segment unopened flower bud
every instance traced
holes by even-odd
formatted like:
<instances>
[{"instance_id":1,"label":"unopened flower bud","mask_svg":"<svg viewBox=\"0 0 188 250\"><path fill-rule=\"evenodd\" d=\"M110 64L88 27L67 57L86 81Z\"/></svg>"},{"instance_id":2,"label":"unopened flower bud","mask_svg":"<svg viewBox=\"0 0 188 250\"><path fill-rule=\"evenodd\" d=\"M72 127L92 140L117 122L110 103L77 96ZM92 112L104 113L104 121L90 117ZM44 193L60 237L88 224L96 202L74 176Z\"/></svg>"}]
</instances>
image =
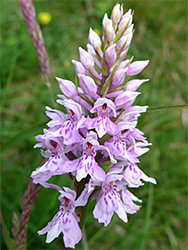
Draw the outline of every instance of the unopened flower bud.
<instances>
[{"instance_id":1,"label":"unopened flower bud","mask_svg":"<svg viewBox=\"0 0 188 250\"><path fill-rule=\"evenodd\" d=\"M117 43L117 49L120 50L122 49L123 50L127 49L131 43L132 37L133 34L131 32L130 34L122 36L122 37Z\"/></svg>"},{"instance_id":2,"label":"unopened flower bud","mask_svg":"<svg viewBox=\"0 0 188 250\"><path fill-rule=\"evenodd\" d=\"M114 24L120 23L118 22L121 20L123 13L123 5L120 6L120 4L116 4L113 9L112 11L111 18Z\"/></svg>"},{"instance_id":3,"label":"unopened flower bud","mask_svg":"<svg viewBox=\"0 0 188 250\"><path fill-rule=\"evenodd\" d=\"M87 50L89 54L93 57L95 62L97 66L101 69L101 63L97 57L96 53L92 45L91 44L87 44ZM103 54L104 53L100 53L101 59L103 55Z\"/></svg>"},{"instance_id":4,"label":"unopened flower bud","mask_svg":"<svg viewBox=\"0 0 188 250\"><path fill-rule=\"evenodd\" d=\"M88 36L89 41L91 44L96 50L101 47L101 40L97 33L92 30L94 29L90 28L89 33L89 38Z\"/></svg>"},{"instance_id":5,"label":"unopened flower bud","mask_svg":"<svg viewBox=\"0 0 188 250\"><path fill-rule=\"evenodd\" d=\"M115 91L107 94L106 97L108 98L112 98L116 97L122 93L123 93L123 90L117 90L119 91Z\"/></svg>"},{"instance_id":6,"label":"unopened flower bud","mask_svg":"<svg viewBox=\"0 0 188 250\"><path fill-rule=\"evenodd\" d=\"M130 35L128 34L133 33L134 24L131 24L125 31L123 34L124 35Z\"/></svg>"},{"instance_id":7,"label":"unopened flower bud","mask_svg":"<svg viewBox=\"0 0 188 250\"><path fill-rule=\"evenodd\" d=\"M118 30L122 30L127 28L125 27L127 27L132 23L132 19L131 8L128 12L123 15L123 17L118 26Z\"/></svg>"},{"instance_id":8,"label":"unopened flower bud","mask_svg":"<svg viewBox=\"0 0 188 250\"><path fill-rule=\"evenodd\" d=\"M139 74L148 64L149 62L149 60L144 60L146 61L136 61L130 64L129 63L128 70L127 75L128 75L130 76Z\"/></svg>"},{"instance_id":9,"label":"unopened flower bud","mask_svg":"<svg viewBox=\"0 0 188 250\"><path fill-rule=\"evenodd\" d=\"M105 52L105 60L110 67L115 63L117 55L116 54L116 44L112 44Z\"/></svg>"},{"instance_id":10,"label":"unopened flower bud","mask_svg":"<svg viewBox=\"0 0 188 250\"><path fill-rule=\"evenodd\" d=\"M128 81L126 87L126 91L136 91L139 86L143 83L149 81L149 79L136 79Z\"/></svg>"},{"instance_id":11,"label":"unopened flower bud","mask_svg":"<svg viewBox=\"0 0 188 250\"><path fill-rule=\"evenodd\" d=\"M80 60L81 62L84 67L89 70L89 69L94 67L94 60L92 56L86 51L80 47L79 46Z\"/></svg>"},{"instance_id":12,"label":"unopened flower bud","mask_svg":"<svg viewBox=\"0 0 188 250\"><path fill-rule=\"evenodd\" d=\"M105 14L103 20L103 28L104 40L106 40L110 42L114 40L115 38L115 32L113 27L112 20L108 18L107 14Z\"/></svg>"},{"instance_id":13,"label":"unopened flower bud","mask_svg":"<svg viewBox=\"0 0 188 250\"><path fill-rule=\"evenodd\" d=\"M103 18L102 25L103 34L105 31L105 27L109 19L107 14L106 12Z\"/></svg>"},{"instance_id":14,"label":"unopened flower bud","mask_svg":"<svg viewBox=\"0 0 188 250\"><path fill-rule=\"evenodd\" d=\"M68 80L62 79L58 77L56 77L57 82L58 80L59 86L62 92L66 97L71 98L75 96L76 94L77 96L77 91L76 87L74 83Z\"/></svg>"},{"instance_id":15,"label":"unopened flower bud","mask_svg":"<svg viewBox=\"0 0 188 250\"><path fill-rule=\"evenodd\" d=\"M120 69L115 71L112 78L112 85L117 86L123 83L125 76L127 72L128 68L123 68L125 69Z\"/></svg>"},{"instance_id":16,"label":"unopened flower bud","mask_svg":"<svg viewBox=\"0 0 188 250\"><path fill-rule=\"evenodd\" d=\"M127 54L129 48L128 48L124 50L120 53L119 57L121 58L124 58Z\"/></svg>"},{"instance_id":17,"label":"unopened flower bud","mask_svg":"<svg viewBox=\"0 0 188 250\"><path fill-rule=\"evenodd\" d=\"M141 94L140 92L124 91L124 92L115 98L115 103L118 109L119 108L125 108L132 105L134 102L136 98L139 94Z\"/></svg>"},{"instance_id":18,"label":"unopened flower bud","mask_svg":"<svg viewBox=\"0 0 188 250\"><path fill-rule=\"evenodd\" d=\"M102 80L102 76L96 71L94 66L96 61L97 66L98 64L99 66L97 67L101 68L101 65L96 56L95 50L93 48L89 43L87 47L88 49L89 47L89 52L86 51L81 48L79 48L80 56L81 63L83 64L86 69L90 71L90 73L92 73L94 77L98 79L98 80ZM95 62L94 60L95 58Z\"/></svg>"},{"instance_id":19,"label":"unopened flower bud","mask_svg":"<svg viewBox=\"0 0 188 250\"><path fill-rule=\"evenodd\" d=\"M96 95L97 91L97 86L94 81L90 76L86 76L81 74L78 75L80 82L80 86L85 94L91 96L89 97L93 97L94 99L98 97L97 93Z\"/></svg>"},{"instance_id":20,"label":"unopened flower bud","mask_svg":"<svg viewBox=\"0 0 188 250\"><path fill-rule=\"evenodd\" d=\"M124 61L119 64L116 70L122 69L128 66L130 61L129 59L128 59Z\"/></svg>"},{"instance_id":21,"label":"unopened flower bud","mask_svg":"<svg viewBox=\"0 0 188 250\"><path fill-rule=\"evenodd\" d=\"M76 73L77 75L80 74L86 74L87 72L86 68L84 68L84 66L79 62L75 60L72 60L73 65L74 63Z\"/></svg>"}]
</instances>

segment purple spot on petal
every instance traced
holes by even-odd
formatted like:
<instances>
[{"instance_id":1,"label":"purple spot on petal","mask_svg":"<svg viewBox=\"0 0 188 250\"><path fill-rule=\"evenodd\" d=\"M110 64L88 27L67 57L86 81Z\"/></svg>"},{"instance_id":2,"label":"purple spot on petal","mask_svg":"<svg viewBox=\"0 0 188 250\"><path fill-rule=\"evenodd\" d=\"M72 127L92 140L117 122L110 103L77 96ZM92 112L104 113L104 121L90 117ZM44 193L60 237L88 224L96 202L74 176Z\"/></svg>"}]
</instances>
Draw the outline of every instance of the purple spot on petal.
<instances>
[{"instance_id":1,"label":"purple spot on petal","mask_svg":"<svg viewBox=\"0 0 188 250\"><path fill-rule=\"evenodd\" d=\"M136 169L134 167L133 171L136 173L137 173Z\"/></svg>"},{"instance_id":2,"label":"purple spot on petal","mask_svg":"<svg viewBox=\"0 0 188 250\"><path fill-rule=\"evenodd\" d=\"M63 219L63 224L66 224L68 222L68 218L66 218L65 222Z\"/></svg>"},{"instance_id":3,"label":"purple spot on petal","mask_svg":"<svg viewBox=\"0 0 188 250\"><path fill-rule=\"evenodd\" d=\"M69 228L65 228L64 231L67 232L71 229ZM65 223L64 222L64 224L65 224Z\"/></svg>"}]
</instances>

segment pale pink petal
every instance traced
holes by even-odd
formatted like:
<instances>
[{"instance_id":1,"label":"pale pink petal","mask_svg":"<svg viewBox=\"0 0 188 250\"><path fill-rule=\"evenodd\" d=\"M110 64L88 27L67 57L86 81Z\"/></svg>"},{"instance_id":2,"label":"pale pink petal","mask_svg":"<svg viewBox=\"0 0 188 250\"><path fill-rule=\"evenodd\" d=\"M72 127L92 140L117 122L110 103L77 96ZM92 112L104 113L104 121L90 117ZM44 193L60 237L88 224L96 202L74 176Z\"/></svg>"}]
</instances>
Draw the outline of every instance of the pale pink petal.
<instances>
[{"instance_id":1,"label":"pale pink petal","mask_svg":"<svg viewBox=\"0 0 188 250\"><path fill-rule=\"evenodd\" d=\"M100 167L98 165L95 160L94 156L90 155L83 155L79 160L79 161L76 178L77 180L78 181L79 181L87 176L88 173L92 178L93 180L98 181L104 181L105 179L105 174L104 170Z\"/></svg>"},{"instance_id":2,"label":"pale pink petal","mask_svg":"<svg viewBox=\"0 0 188 250\"><path fill-rule=\"evenodd\" d=\"M130 64L129 63L127 75L131 76L139 74L148 64L149 62L149 60L144 60L146 61L136 61Z\"/></svg>"},{"instance_id":3,"label":"pale pink petal","mask_svg":"<svg viewBox=\"0 0 188 250\"><path fill-rule=\"evenodd\" d=\"M45 112L48 117L52 119L53 120L49 122L46 124L50 127L54 127L54 126L62 124L66 119L66 115L62 112L58 110L50 108L50 107L47 106L45 107L47 111Z\"/></svg>"},{"instance_id":4,"label":"pale pink petal","mask_svg":"<svg viewBox=\"0 0 188 250\"><path fill-rule=\"evenodd\" d=\"M133 79L135 80L131 80L127 82L126 87L126 91L136 91L139 86L145 82L149 81L149 79Z\"/></svg>"},{"instance_id":5,"label":"pale pink petal","mask_svg":"<svg viewBox=\"0 0 188 250\"><path fill-rule=\"evenodd\" d=\"M79 61L73 60L72 61L73 65L74 63L76 74L79 75L77 74L82 74L86 75L87 73L86 67L85 69L84 67Z\"/></svg>"},{"instance_id":6,"label":"pale pink petal","mask_svg":"<svg viewBox=\"0 0 188 250\"><path fill-rule=\"evenodd\" d=\"M122 191L122 198L124 205L125 211L130 214L133 214L137 212L140 208L141 207L137 205L132 201L143 202L140 200L135 196L128 190L125 187Z\"/></svg>"},{"instance_id":7,"label":"pale pink petal","mask_svg":"<svg viewBox=\"0 0 188 250\"><path fill-rule=\"evenodd\" d=\"M31 177L33 180L33 181L35 184L40 183L40 182L49 180L52 177L50 176L61 175L65 173L65 172L62 167L65 161L63 158L58 155L57 156L51 157L50 156L49 160L45 162L42 166L38 168L34 171L32 172Z\"/></svg>"},{"instance_id":8,"label":"pale pink petal","mask_svg":"<svg viewBox=\"0 0 188 250\"><path fill-rule=\"evenodd\" d=\"M87 44L87 48L88 52L94 59L94 61L98 68L101 69L101 63L97 56L96 52L95 51L95 50L91 44ZM100 58L104 57L103 56L103 54L101 50L96 51L99 53Z\"/></svg>"},{"instance_id":9,"label":"pale pink petal","mask_svg":"<svg viewBox=\"0 0 188 250\"><path fill-rule=\"evenodd\" d=\"M93 191L94 188L91 189L91 186L89 184L85 184L85 188L84 189L78 198L76 199L75 204L76 208L78 206L85 206L87 203L89 197Z\"/></svg>"},{"instance_id":10,"label":"pale pink petal","mask_svg":"<svg viewBox=\"0 0 188 250\"><path fill-rule=\"evenodd\" d=\"M97 93L97 86L95 82L90 76L86 76L81 74L78 74L78 75L80 82L80 86L85 94L95 99L99 98L98 94Z\"/></svg>"},{"instance_id":11,"label":"pale pink petal","mask_svg":"<svg viewBox=\"0 0 188 250\"><path fill-rule=\"evenodd\" d=\"M79 120L83 113L83 111L81 105L77 103L73 100L69 99L64 99L63 103L62 103L66 108L68 113L70 113L70 111L71 109L74 113L74 118L75 120Z\"/></svg>"},{"instance_id":12,"label":"pale pink petal","mask_svg":"<svg viewBox=\"0 0 188 250\"><path fill-rule=\"evenodd\" d=\"M116 108L114 103L110 100L106 98L99 98L95 103L93 108L89 111L92 113L99 112L99 113L103 111L101 109L104 104L108 105L107 106L106 111L105 110L104 113L105 116L105 112L109 113L109 108L111 111L113 116L116 117Z\"/></svg>"},{"instance_id":13,"label":"pale pink petal","mask_svg":"<svg viewBox=\"0 0 188 250\"><path fill-rule=\"evenodd\" d=\"M144 184L141 180L141 179L145 181L150 182L154 184L156 184L156 180L153 178L147 176L138 168L136 164L128 166L124 172L124 177L126 181L127 182L129 187L136 187L143 186Z\"/></svg>"},{"instance_id":14,"label":"pale pink petal","mask_svg":"<svg viewBox=\"0 0 188 250\"><path fill-rule=\"evenodd\" d=\"M100 167L98 166L97 162L94 161L91 168L88 169L88 172L93 180L96 181L104 181L105 179L105 174L104 170Z\"/></svg>"},{"instance_id":15,"label":"pale pink petal","mask_svg":"<svg viewBox=\"0 0 188 250\"><path fill-rule=\"evenodd\" d=\"M101 47L102 43L101 44L101 39L100 38L96 32L94 32L92 28L90 28L89 33L89 38L88 39L92 46L96 49Z\"/></svg>"},{"instance_id":16,"label":"pale pink petal","mask_svg":"<svg viewBox=\"0 0 188 250\"><path fill-rule=\"evenodd\" d=\"M123 5L120 5L119 3L115 5L112 11L111 18L114 24L115 22L115 24L119 23L119 22L121 19L123 15Z\"/></svg>"},{"instance_id":17,"label":"pale pink petal","mask_svg":"<svg viewBox=\"0 0 188 250\"><path fill-rule=\"evenodd\" d=\"M111 98L116 97L122 93L123 93L123 90L119 90L121 91L115 91L107 94L106 96L107 98Z\"/></svg>"},{"instance_id":18,"label":"pale pink petal","mask_svg":"<svg viewBox=\"0 0 188 250\"><path fill-rule=\"evenodd\" d=\"M95 219L98 219L99 224L100 223L104 223L104 226L107 226L110 222L113 215L113 211L114 212L109 206L111 205L111 202L109 203L106 198L107 197L102 196L97 202L95 207L93 213ZM108 207L110 208L107 208Z\"/></svg>"},{"instance_id":19,"label":"pale pink petal","mask_svg":"<svg viewBox=\"0 0 188 250\"><path fill-rule=\"evenodd\" d=\"M114 86L118 86L122 84L125 78L125 76L127 72L128 68L123 68L125 69L119 69L114 72L112 79L112 85Z\"/></svg>"},{"instance_id":20,"label":"pale pink petal","mask_svg":"<svg viewBox=\"0 0 188 250\"><path fill-rule=\"evenodd\" d=\"M63 217L62 220L62 230L64 235L63 238L65 246L65 247L70 248L75 248L75 245L80 241L82 237L82 233L78 225L78 223L74 216L71 214L66 213Z\"/></svg>"},{"instance_id":21,"label":"pale pink petal","mask_svg":"<svg viewBox=\"0 0 188 250\"><path fill-rule=\"evenodd\" d=\"M109 66L110 67L114 64L116 60L116 55L117 57L116 52L116 44L111 44L113 45L109 46L105 52L105 60Z\"/></svg>"},{"instance_id":22,"label":"pale pink petal","mask_svg":"<svg viewBox=\"0 0 188 250\"><path fill-rule=\"evenodd\" d=\"M116 208L116 213L117 213L120 219L126 223L128 222L127 215L125 211L125 209L122 203L122 205L119 204L117 210Z\"/></svg>"},{"instance_id":23,"label":"pale pink petal","mask_svg":"<svg viewBox=\"0 0 188 250\"><path fill-rule=\"evenodd\" d=\"M62 92L66 97L71 98L75 96L76 94L77 96L77 91L76 87L74 83L68 80L62 79L58 77L56 77L57 82L58 80L59 86Z\"/></svg>"},{"instance_id":24,"label":"pale pink petal","mask_svg":"<svg viewBox=\"0 0 188 250\"><path fill-rule=\"evenodd\" d=\"M123 30L127 27L132 23L132 18L131 9L128 9L130 10L126 12L123 16L123 17L120 22L118 26L119 31L120 30Z\"/></svg>"},{"instance_id":25,"label":"pale pink petal","mask_svg":"<svg viewBox=\"0 0 188 250\"><path fill-rule=\"evenodd\" d=\"M69 121L66 121L62 127L56 131L56 132L52 135L57 137L62 136L64 139L64 144L67 145L68 145L79 142L81 141L82 137L79 133L79 131L77 129L77 125Z\"/></svg>"},{"instance_id":26,"label":"pale pink petal","mask_svg":"<svg viewBox=\"0 0 188 250\"><path fill-rule=\"evenodd\" d=\"M119 108L125 108L132 105L134 102L136 98L139 94L141 94L140 92L124 91L124 92L115 98L115 103L118 109Z\"/></svg>"},{"instance_id":27,"label":"pale pink petal","mask_svg":"<svg viewBox=\"0 0 188 250\"><path fill-rule=\"evenodd\" d=\"M103 32L105 39L106 40L110 42L112 42L115 38L115 32L113 26L112 20L108 18L107 14L105 13L103 20Z\"/></svg>"},{"instance_id":28,"label":"pale pink petal","mask_svg":"<svg viewBox=\"0 0 188 250\"><path fill-rule=\"evenodd\" d=\"M118 132L117 129L117 125L110 120L110 118L106 117L101 117L99 116L93 119L93 123L91 125L92 128L95 128L100 138L106 134L107 133L109 133L113 135L117 133Z\"/></svg>"},{"instance_id":29,"label":"pale pink petal","mask_svg":"<svg viewBox=\"0 0 188 250\"><path fill-rule=\"evenodd\" d=\"M77 169L76 180L79 182L88 175L88 171L86 170L84 166L83 166L81 167L80 167Z\"/></svg>"},{"instance_id":30,"label":"pale pink petal","mask_svg":"<svg viewBox=\"0 0 188 250\"><path fill-rule=\"evenodd\" d=\"M50 229L47 234L46 243L51 243L54 239L58 237L61 232L61 230L60 225L59 227L60 222L56 222L58 223Z\"/></svg>"},{"instance_id":31,"label":"pale pink petal","mask_svg":"<svg viewBox=\"0 0 188 250\"><path fill-rule=\"evenodd\" d=\"M93 68L95 64L94 61L93 57L86 51L80 47L79 46L80 60L81 62L84 67L89 70L89 69Z\"/></svg>"},{"instance_id":32,"label":"pale pink petal","mask_svg":"<svg viewBox=\"0 0 188 250\"><path fill-rule=\"evenodd\" d=\"M62 212L60 210L47 225L47 226L42 229L43 230L38 231L38 234L41 235L46 233L53 229L55 227L55 231L53 234L55 238L56 237L58 237L58 236L59 235L61 231L59 232L60 231L54 226L58 225L61 217L62 216ZM57 233L56 234L57 236L55 236L55 234L54 233ZM53 240L52 238L51 242Z\"/></svg>"}]
</instances>

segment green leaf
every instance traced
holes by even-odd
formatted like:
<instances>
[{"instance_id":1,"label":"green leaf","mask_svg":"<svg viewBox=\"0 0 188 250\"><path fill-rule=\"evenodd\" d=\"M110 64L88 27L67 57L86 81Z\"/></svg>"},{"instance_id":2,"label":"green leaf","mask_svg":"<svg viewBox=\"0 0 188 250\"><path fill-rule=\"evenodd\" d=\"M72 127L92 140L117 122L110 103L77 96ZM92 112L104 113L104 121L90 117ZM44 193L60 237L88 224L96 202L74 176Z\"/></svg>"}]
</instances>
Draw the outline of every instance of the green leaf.
<instances>
[{"instance_id":1,"label":"green leaf","mask_svg":"<svg viewBox=\"0 0 188 250\"><path fill-rule=\"evenodd\" d=\"M26 138L28 138L32 135L33 137L33 134L38 133L38 132L41 128L43 126L47 123L45 122L43 122L38 124L21 131L21 132L13 136L3 143L2 146L1 151L3 152L11 146L17 143Z\"/></svg>"},{"instance_id":2,"label":"green leaf","mask_svg":"<svg viewBox=\"0 0 188 250\"><path fill-rule=\"evenodd\" d=\"M17 249L13 239L11 238L8 230L4 222L4 221L1 211L0 212L0 217L2 228L4 239L8 248L8 249L12 250L13 249Z\"/></svg>"}]
</instances>

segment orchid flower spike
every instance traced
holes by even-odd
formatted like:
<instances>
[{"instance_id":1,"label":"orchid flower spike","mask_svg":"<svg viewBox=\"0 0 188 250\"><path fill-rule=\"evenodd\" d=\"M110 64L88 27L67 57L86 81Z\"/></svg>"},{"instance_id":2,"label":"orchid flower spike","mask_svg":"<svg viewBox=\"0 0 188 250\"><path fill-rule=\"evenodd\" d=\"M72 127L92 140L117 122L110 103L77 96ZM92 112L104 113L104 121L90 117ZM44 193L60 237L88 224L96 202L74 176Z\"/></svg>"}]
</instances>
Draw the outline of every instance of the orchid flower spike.
<instances>
[{"instance_id":1,"label":"orchid flower spike","mask_svg":"<svg viewBox=\"0 0 188 250\"><path fill-rule=\"evenodd\" d=\"M86 50L79 47L80 61L71 60L75 68L76 76L74 80L68 80L56 77L61 92L57 101L59 109L46 108L46 115L51 119L47 124L48 128L44 130L44 134L36 136L37 143L35 147L40 147L42 155L47 159L44 163L31 173L31 178L35 184L39 184L46 188L52 188L60 193L59 200L60 204L59 210L53 218L43 229L38 231L38 235L47 234L46 242L50 243L62 233L65 247L72 248L81 240L82 236L81 228L83 224L83 208L91 199L95 199L96 203L93 212L93 217L106 226L110 223L112 217L115 212L123 222L128 223L128 214L135 214L141 207L134 202L142 202L128 189L143 186L147 181L156 185L156 180L148 176L136 165L140 163L139 157L149 151L150 144L143 133L136 127L138 118L149 107L134 105L137 96L141 94L137 89L150 79L135 79L131 77L139 74L148 64L148 60L141 60L132 62L133 57L129 58L126 57L133 36L132 11L128 10L123 16L123 5L115 4L110 19L105 13L102 24L103 33L102 40L94 29L89 28L89 42ZM71 188L65 187L61 188L55 184L47 182L54 176L68 175L71 181Z\"/></svg>"}]
</instances>

